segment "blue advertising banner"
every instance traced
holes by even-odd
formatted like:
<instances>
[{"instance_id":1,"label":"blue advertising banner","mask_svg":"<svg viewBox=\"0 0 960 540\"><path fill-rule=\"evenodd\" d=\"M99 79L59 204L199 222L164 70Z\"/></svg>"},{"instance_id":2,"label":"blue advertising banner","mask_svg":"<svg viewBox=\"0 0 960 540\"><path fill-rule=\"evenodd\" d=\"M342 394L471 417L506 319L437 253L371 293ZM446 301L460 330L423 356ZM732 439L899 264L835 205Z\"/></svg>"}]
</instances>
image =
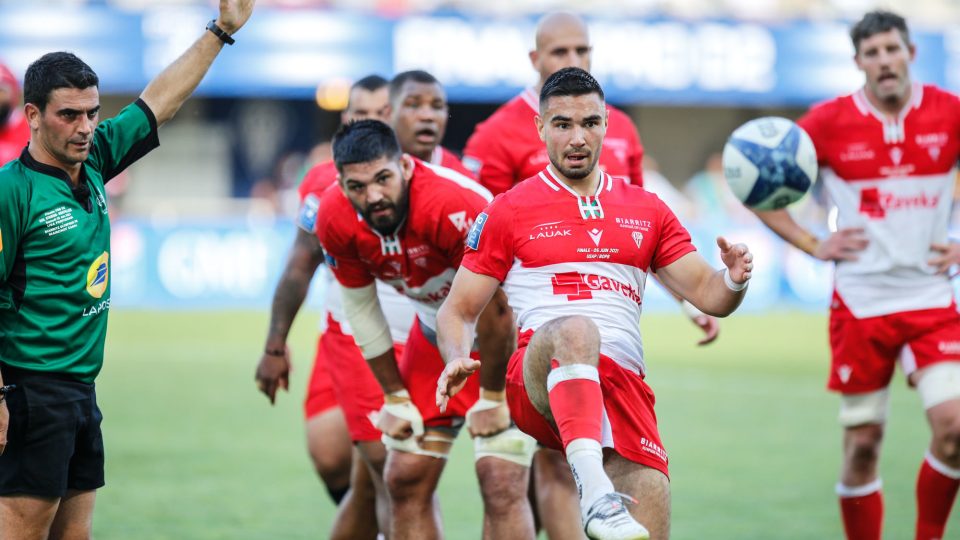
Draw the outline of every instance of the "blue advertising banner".
<instances>
[{"instance_id":1,"label":"blue advertising banner","mask_svg":"<svg viewBox=\"0 0 960 540\"><path fill-rule=\"evenodd\" d=\"M287 221L253 222L238 220L227 223L194 223L166 226L137 221L120 220L112 228L111 281L113 306L153 309L212 309L235 308L269 309L270 301L294 237L294 225ZM727 227L722 232L728 238L748 244L755 255L756 269L742 310L755 312L776 309L822 310L828 305L832 282L832 265L816 261L794 249L787 249L783 243L761 226L739 226ZM715 240L718 228L711 224L693 224L690 231L701 253L715 266L721 266ZM647 284L643 309L647 311L678 311L677 304L651 279ZM322 267L312 287L308 304L321 307L325 284Z\"/></svg>"},{"instance_id":2,"label":"blue advertising banner","mask_svg":"<svg viewBox=\"0 0 960 540\"><path fill-rule=\"evenodd\" d=\"M533 46L534 20L485 18L438 14L390 19L347 12L261 9L218 59L199 90L208 96L253 96L313 98L319 84L354 80L371 72L388 76L406 69L427 69L445 84L452 101L503 102L537 79L526 54ZM593 69L612 101L620 103L759 106L774 105L804 105L858 88L863 77L855 68L846 23L791 22L771 25L734 21L682 21L666 19L593 19L589 21L594 48ZM21 75L30 61L51 50L71 50L83 58L100 74L103 93L135 93L193 42L215 12L203 7L165 7L130 13L102 6L52 7L0 7L0 58ZM960 31L951 28L943 32L915 30L912 35L919 51L912 71L918 80L960 90Z\"/></svg>"}]
</instances>

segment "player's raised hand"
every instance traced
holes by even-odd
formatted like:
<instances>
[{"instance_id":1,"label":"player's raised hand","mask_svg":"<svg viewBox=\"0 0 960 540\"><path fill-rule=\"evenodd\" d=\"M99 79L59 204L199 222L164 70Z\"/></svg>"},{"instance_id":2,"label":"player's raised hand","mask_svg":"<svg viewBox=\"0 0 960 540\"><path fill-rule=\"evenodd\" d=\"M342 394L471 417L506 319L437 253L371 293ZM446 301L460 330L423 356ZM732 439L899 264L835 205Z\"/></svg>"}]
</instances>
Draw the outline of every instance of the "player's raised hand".
<instances>
[{"instance_id":1,"label":"player's raised hand","mask_svg":"<svg viewBox=\"0 0 960 540\"><path fill-rule=\"evenodd\" d=\"M812 254L815 258L826 261L855 261L858 257L858 253L865 249L869 243L863 228L845 228L836 231L818 243Z\"/></svg>"},{"instance_id":2,"label":"player's raised hand","mask_svg":"<svg viewBox=\"0 0 960 540\"><path fill-rule=\"evenodd\" d=\"M753 265L753 256L746 245L741 243L733 244L723 237L717 237L717 244L721 251L721 259L728 270L728 276L734 283L739 284L744 283L750 279L752 275Z\"/></svg>"},{"instance_id":3,"label":"player's raised hand","mask_svg":"<svg viewBox=\"0 0 960 540\"><path fill-rule=\"evenodd\" d=\"M926 262L930 265L936 267L938 274L945 274L949 272L951 266L960 264L960 244L954 242L950 242L946 244L941 244L935 243L930 246L931 251L937 254Z\"/></svg>"},{"instance_id":4,"label":"player's raised hand","mask_svg":"<svg viewBox=\"0 0 960 540\"><path fill-rule=\"evenodd\" d=\"M274 404L277 391L280 388L288 391L289 376L291 365L289 355L289 350L285 345L282 351L282 355L274 351L264 352L256 369L255 378L258 389L266 395L272 404Z\"/></svg>"},{"instance_id":5,"label":"player's raised hand","mask_svg":"<svg viewBox=\"0 0 960 540\"><path fill-rule=\"evenodd\" d=\"M240 29L248 20L252 12L256 0L220 0L219 5L219 16L217 19L217 25L226 32L231 35Z\"/></svg>"},{"instance_id":6,"label":"player's raised hand","mask_svg":"<svg viewBox=\"0 0 960 540\"><path fill-rule=\"evenodd\" d=\"M478 361L468 357L461 357L453 360L446 365L438 380L436 395L436 403L441 412L445 412L449 399L451 398L462 389L470 375L479 370L481 363Z\"/></svg>"}]
</instances>

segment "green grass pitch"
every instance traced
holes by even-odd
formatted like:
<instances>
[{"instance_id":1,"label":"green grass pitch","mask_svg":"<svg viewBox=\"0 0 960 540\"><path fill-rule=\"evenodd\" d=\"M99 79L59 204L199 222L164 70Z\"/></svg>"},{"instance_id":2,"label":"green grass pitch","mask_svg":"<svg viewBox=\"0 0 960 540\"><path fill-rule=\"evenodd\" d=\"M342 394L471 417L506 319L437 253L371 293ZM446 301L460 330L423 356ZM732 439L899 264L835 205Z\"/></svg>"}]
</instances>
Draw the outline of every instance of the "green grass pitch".
<instances>
[{"instance_id":1,"label":"green grass pitch","mask_svg":"<svg viewBox=\"0 0 960 540\"><path fill-rule=\"evenodd\" d=\"M291 391L273 409L255 389L252 376L267 324L265 313L237 312L153 313L117 310L111 315L106 364L97 383L107 447L107 485L98 495L94 526L97 539L324 539L335 510L312 472L305 451L300 405L312 358L316 316L302 316L291 339L295 366ZM833 490L839 465L840 431L835 420L838 399L823 389L827 367L826 320L822 315L786 314L736 316L722 322L721 340L705 349L694 346L699 332L679 315L644 315L643 328L650 384L654 387L663 440L672 460L673 539L802 539L843 537ZM881 463L886 499L885 539L912 539L914 513L913 482L929 434L917 396L906 389L900 373L893 384L893 410ZM439 490L447 535L451 539L479 539L481 504L475 483L470 443L465 437L458 441ZM954 511L946 539L960 539L960 511Z\"/></svg>"}]
</instances>

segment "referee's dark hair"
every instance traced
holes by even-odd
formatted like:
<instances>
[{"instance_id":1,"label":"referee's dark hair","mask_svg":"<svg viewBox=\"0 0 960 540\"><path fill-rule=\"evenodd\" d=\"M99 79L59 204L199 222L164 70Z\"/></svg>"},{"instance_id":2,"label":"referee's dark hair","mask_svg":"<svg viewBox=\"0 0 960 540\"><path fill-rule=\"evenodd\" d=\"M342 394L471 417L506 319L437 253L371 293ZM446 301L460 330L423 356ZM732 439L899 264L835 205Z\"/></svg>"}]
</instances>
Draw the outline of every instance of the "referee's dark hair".
<instances>
[{"instance_id":1,"label":"referee's dark hair","mask_svg":"<svg viewBox=\"0 0 960 540\"><path fill-rule=\"evenodd\" d=\"M412 70L399 73L390 81L389 96L390 103L394 103L399 97L403 87L408 81L424 84L435 84L440 85L440 82L431 74L422 70Z\"/></svg>"},{"instance_id":2,"label":"referee's dark hair","mask_svg":"<svg viewBox=\"0 0 960 540\"><path fill-rule=\"evenodd\" d=\"M52 52L44 55L32 63L26 70L23 88L24 102L35 105L42 113L53 91L60 88L73 88L82 90L91 87L98 87L99 79L95 72L84 62L72 53L66 52Z\"/></svg>"},{"instance_id":3,"label":"referee's dark hair","mask_svg":"<svg viewBox=\"0 0 960 540\"><path fill-rule=\"evenodd\" d=\"M578 96L596 93L602 101L604 97L603 91L597 80L585 70L574 67L568 67L557 71L548 77L541 90L539 100L539 105L542 113L550 97Z\"/></svg>"},{"instance_id":4,"label":"referee's dark hair","mask_svg":"<svg viewBox=\"0 0 960 540\"><path fill-rule=\"evenodd\" d=\"M401 154L401 148L394 131L386 124L378 120L366 119L343 125L336 133L333 140L333 153L335 165L338 171L342 173L345 165L372 162L384 157L390 160L397 159Z\"/></svg>"}]
</instances>

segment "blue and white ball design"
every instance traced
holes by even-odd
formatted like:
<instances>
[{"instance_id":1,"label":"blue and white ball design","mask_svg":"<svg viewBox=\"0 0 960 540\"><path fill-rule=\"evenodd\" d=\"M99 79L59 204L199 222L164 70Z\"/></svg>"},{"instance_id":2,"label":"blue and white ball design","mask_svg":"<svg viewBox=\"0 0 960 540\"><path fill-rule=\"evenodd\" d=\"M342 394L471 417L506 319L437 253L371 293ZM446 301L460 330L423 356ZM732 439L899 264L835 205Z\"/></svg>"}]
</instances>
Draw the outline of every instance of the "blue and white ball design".
<instances>
[{"instance_id":1,"label":"blue and white ball design","mask_svg":"<svg viewBox=\"0 0 960 540\"><path fill-rule=\"evenodd\" d=\"M758 210L773 210L783 208L801 198L809 189L816 178L818 169L816 151L810 138L804 130L788 119L776 117L764 117L747 122L732 133L725 146L722 159L725 177L735 195L748 207Z\"/></svg>"}]
</instances>

